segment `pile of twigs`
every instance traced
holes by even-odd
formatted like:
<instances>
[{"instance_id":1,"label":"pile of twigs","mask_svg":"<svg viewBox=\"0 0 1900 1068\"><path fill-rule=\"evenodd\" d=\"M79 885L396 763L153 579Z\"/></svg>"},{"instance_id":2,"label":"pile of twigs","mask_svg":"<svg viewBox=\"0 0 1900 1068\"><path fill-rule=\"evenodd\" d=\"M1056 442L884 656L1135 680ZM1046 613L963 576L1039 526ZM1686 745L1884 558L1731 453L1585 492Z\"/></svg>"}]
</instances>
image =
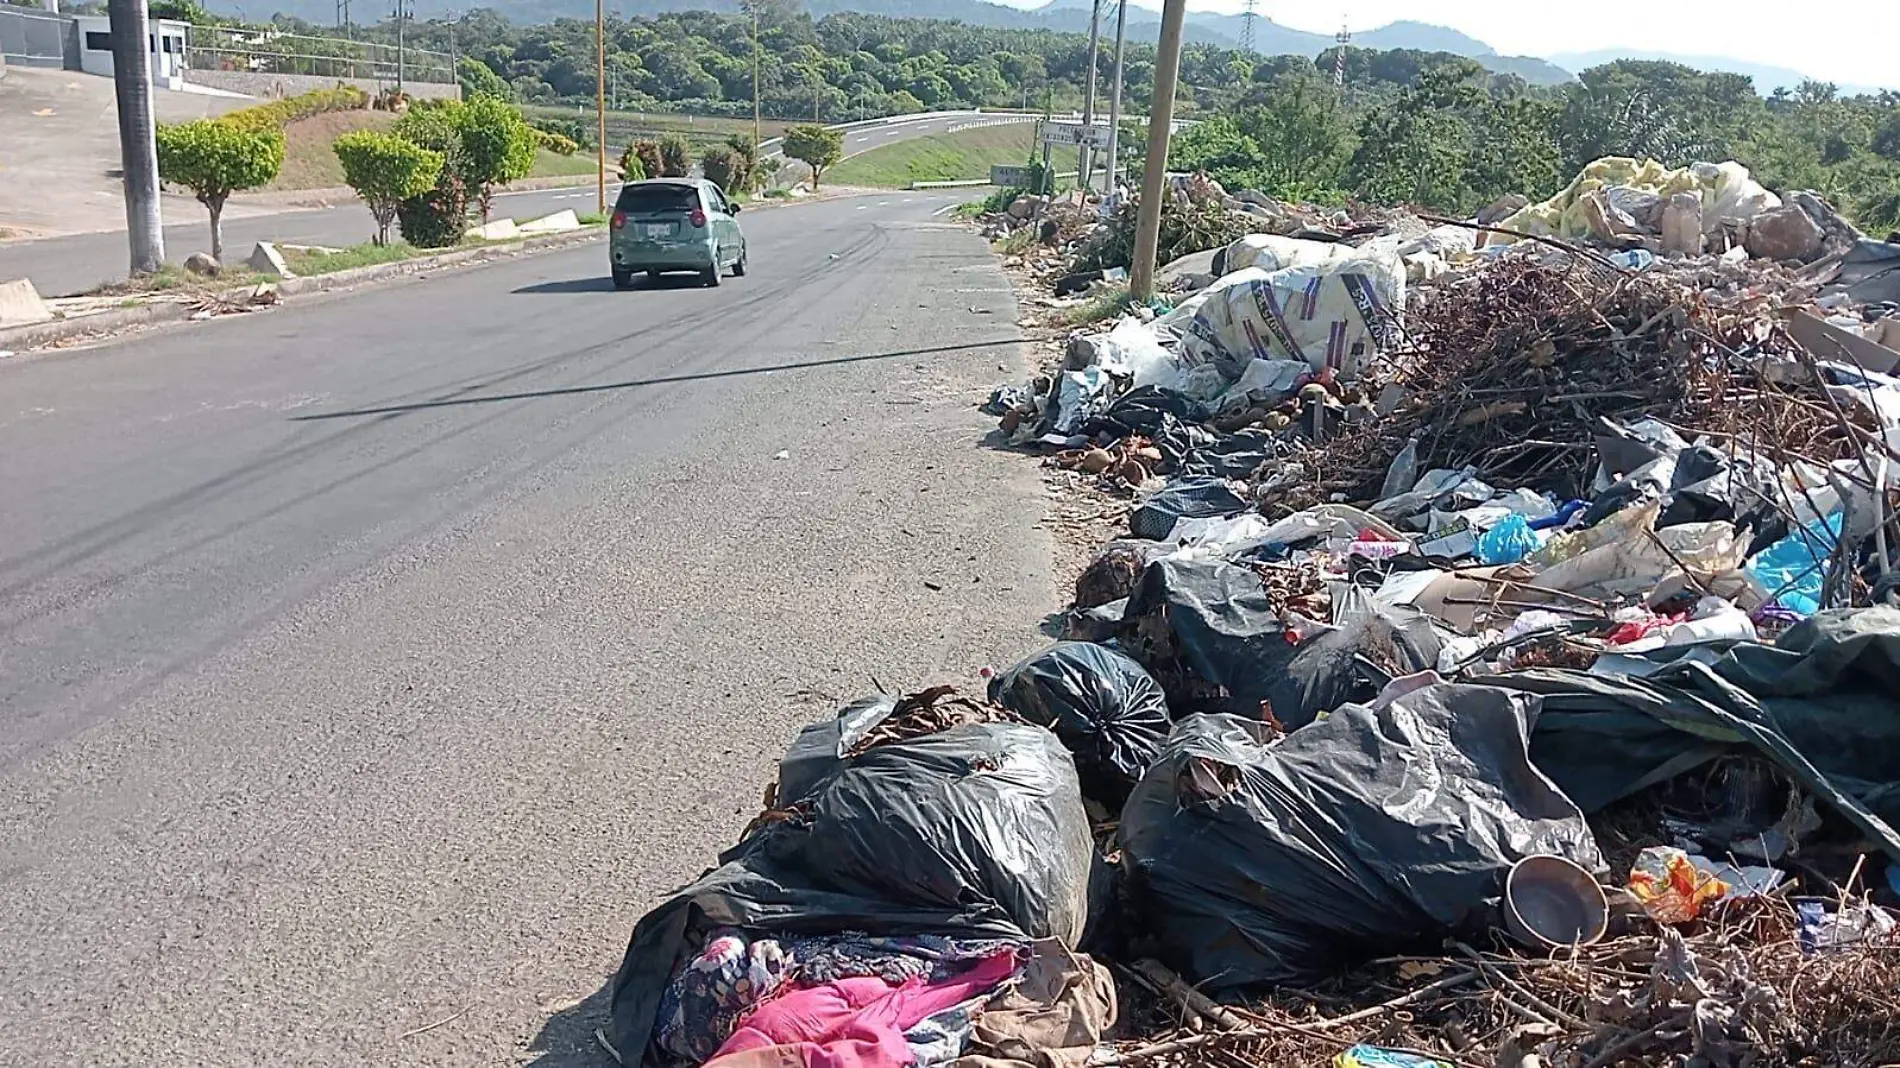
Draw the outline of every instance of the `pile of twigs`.
<instances>
[{"instance_id":1,"label":"pile of twigs","mask_svg":"<svg viewBox=\"0 0 1900 1068\"><path fill-rule=\"evenodd\" d=\"M1110 1063L1201 1068L1320 1065L1357 1042L1410 1051L1462 1066L1519 1065L1528 1054L1555 1068L1691 1063L1711 1065L1879 1065L1900 1061L1900 946L1889 939L1809 952L1800 946L1793 906L1773 896L1728 902L1687 934L1671 929L1620 938L1556 957L1488 954L1454 943L1455 955L1441 959L1397 958L1378 963L1323 992L1280 997L1247 1007L1213 1006L1166 983L1150 983L1177 1005L1175 1029L1118 1047Z\"/></svg>"},{"instance_id":2,"label":"pile of twigs","mask_svg":"<svg viewBox=\"0 0 1900 1068\"><path fill-rule=\"evenodd\" d=\"M1280 502L1293 511L1341 493L1354 500L1374 497L1393 458L1415 437L1421 469L1471 466L1495 485L1546 490L1566 496L1582 496L1597 463L1592 440L1604 418L1626 422L1653 416L1685 432L1749 441L1773 451L1822 462L1853 455L1864 437L1840 421L1874 429L1870 414L1828 405L1802 372L1793 376L1758 374L1761 365L1806 359L1757 293L1722 301L1663 272L1618 273L1585 258L1565 266L1511 258L1456 276L1424 294L1407 311L1410 348L1393 359L1394 380L1407 391L1407 399L1386 417L1351 429L1300 457L1311 478Z\"/></svg>"}]
</instances>

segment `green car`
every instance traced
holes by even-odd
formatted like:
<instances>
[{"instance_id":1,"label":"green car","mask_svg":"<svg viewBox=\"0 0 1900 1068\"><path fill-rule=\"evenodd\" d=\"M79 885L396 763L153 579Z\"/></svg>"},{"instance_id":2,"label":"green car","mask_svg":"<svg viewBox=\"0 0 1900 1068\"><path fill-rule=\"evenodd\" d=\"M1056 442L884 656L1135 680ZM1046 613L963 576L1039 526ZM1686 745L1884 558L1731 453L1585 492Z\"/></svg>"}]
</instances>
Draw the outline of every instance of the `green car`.
<instances>
[{"instance_id":1,"label":"green car","mask_svg":"<svg viewBox=\"0 0 1900 1068\"><path fill-rule=\"evenodd\" d=\"M746 241L734 217L741 208L728 200L716 184L699 179L654 179L622 185L611 220L610 265L615 288L630 288L635 274L642 271L655 280L665 272L696 272L708 286L719 286L724 269L730 267L735 277L747 274Z\"/></svg>"}]
</instances>

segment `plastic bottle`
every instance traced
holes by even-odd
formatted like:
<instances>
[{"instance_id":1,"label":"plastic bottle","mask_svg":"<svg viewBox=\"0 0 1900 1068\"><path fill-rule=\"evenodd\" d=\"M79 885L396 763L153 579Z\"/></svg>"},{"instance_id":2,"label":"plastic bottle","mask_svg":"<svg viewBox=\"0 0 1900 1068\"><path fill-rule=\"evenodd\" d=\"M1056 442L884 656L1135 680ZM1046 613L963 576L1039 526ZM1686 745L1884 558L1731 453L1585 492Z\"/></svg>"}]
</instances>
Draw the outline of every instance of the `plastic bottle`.
<instances>
[{"instance_id":1,"label":"plastic bottle","mask_svg":"<svg viewBox=\"0 0 1900 1068\"><path fill-rule=\"evenodd\" d=\"M1475 554L1480 562L1487 565L1513 564L1523 560L1537 550L1542 544L1541 539L1522 515L1512 514L1505 517L1478 538Z\"/></svg>"},{"instance_id":2,"label":"plastic bottle","mask_svg":"<svg viewBox=\"0 0 1900 1068\"><path fill-rule=\"evenodd\" d=\"M1399 454L1394 458L1383 483L1379 500L1385 500L1412 491L1417 479L1418 460L1417 437L1410 438Z\"/></svg>"}]
</instances>

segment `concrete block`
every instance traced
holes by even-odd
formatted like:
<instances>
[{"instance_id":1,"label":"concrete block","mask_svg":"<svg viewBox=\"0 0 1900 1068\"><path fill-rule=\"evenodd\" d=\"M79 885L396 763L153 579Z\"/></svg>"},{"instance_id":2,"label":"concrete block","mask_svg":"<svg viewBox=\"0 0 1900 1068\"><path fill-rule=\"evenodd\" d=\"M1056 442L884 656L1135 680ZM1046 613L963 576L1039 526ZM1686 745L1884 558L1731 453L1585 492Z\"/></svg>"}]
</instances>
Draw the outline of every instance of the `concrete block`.
<instances>
[{"instance_id":1,"label":"concrete block","mask_svg":"<svg viewBox=\"0 0 1900 1068\"><path fill-rule=\"evenodd\" d=\"M521 224L518 231L524 234L542 234L566 232L579 229L581 225L575 212L569 208L559 212Z\"/></svg>"},{"instance_id":2,"label":"concrete block","mask_svg":"<svg viewBox=\"0 0 1900 1068\"><path fill-rule=\"evenodd\" d=\"M276 245L270 242L258 242L246 263L251 270L261 273L275 274L283 278L290 278L296 276Z\"/></svg>"},{"instance_id":3,"label":"concrete block","mask_svg":"<svg viewBox=\"0 0 1900 1068\"><path fill-rule=\"evenodd\" d=\"M29 279L22 278L9 281L0 282L0 327L20 326L44 322L53 319L53 314L44 303Z\"/></svg>"},{"instance_id":4,"label":"concrete block","mask_svg":"<svg viewBox=\"0 0 1900 1068\"><path fill-rule=\"evenodd\" d=\"M493 221L483 226L471 229L469 235L491 241L512 239L518 237L522 231L512 219L503 218Z\"/></svg>"}]
</instances>

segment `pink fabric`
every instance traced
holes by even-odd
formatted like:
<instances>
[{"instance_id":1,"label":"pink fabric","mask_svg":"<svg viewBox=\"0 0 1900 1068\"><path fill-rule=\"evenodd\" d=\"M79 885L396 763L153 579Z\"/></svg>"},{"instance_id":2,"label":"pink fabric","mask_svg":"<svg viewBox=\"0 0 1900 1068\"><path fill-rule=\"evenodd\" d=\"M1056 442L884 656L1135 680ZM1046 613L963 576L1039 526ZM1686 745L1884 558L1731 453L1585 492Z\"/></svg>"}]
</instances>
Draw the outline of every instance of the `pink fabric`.
<instances>
[{"instance_id":1,"label":"pink fabric","mask_svg":"<svg viewBox=\"0 0 1900 1068\"><path fill-rule=\"evenodd\" d=\"M930 1016L986 994L1010 978L1018 967L1015 953L1003 953L984 960L959 976L931 985L916 978L896 988L877 978L855 978L793 990L766 1002L748 1016L708 1063L709 1068L729 1056L780 1046L782 1053L795 1049L807 1068L902 1068L913 1062L913 1055L902 1033Z\"/></svg>"}]
</instances>

